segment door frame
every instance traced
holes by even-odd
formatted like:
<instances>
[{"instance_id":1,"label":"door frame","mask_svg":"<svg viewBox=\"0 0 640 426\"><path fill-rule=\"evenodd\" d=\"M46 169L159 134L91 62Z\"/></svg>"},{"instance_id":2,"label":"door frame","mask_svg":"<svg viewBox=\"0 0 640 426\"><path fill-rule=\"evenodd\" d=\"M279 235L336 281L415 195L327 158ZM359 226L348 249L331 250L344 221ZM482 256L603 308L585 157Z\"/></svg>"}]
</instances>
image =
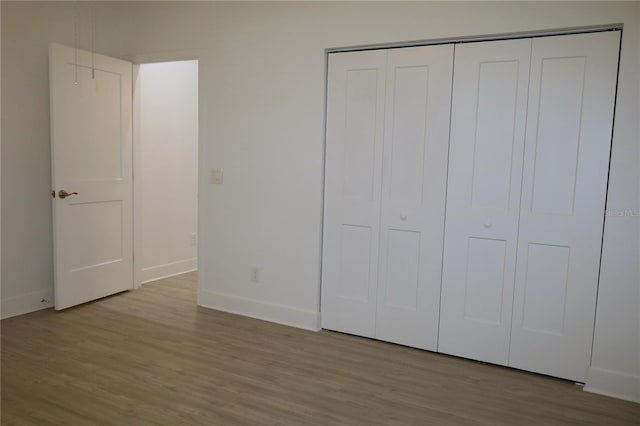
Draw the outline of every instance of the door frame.
<instances>
[{"instance_id":1,"label":"door frame","mask_svg":"<svg viewBox=\"0 0 640 426\"><path fill-rule=\"evenodd\" d=\"M579 34L595 32L618 31L623 31L623 23L608 24L562 28L528 31L479 35L463 36L407 41L402 42L382 43L359 45L334 47L325 49L325 54L356 51L386 49L410 47L445 44L457 44L471 42L493 41L500 40L511 40L521 38L529 38Z\"/></svg>"},{"instance_id":2,"label":"door frame","mask_svg":"<svg viewBox=\"0 0 640 426\"><path fill-rule=\"evenodd\" d=\"M130 60L133 64L132 76L133 106L132 114L133 120L133 139L132 144L133 154L133 275L134 290L142 287L142 228L140 224L142 220L142 209L140 208L142 200L142 190L141 179L137 178L141 171L141 159L142 153L139 130L136 125L136 112L140 110L140 94L136 87L140 66L146 64L168 62L174 62L194 60L198 62L198 163L197 204L197 249L198 269L200 265L201 243L200 237L203 233L202 218L203 204L200 196L203 183L201 170L205 169L202 163L202 132L200 124L202 120L201 83L201 64L204 51L200 49L183 50L137 54L132 56ZM197 284L198 290L201 286L200 274L198 274Z\"/></svg>"}]
</instances>

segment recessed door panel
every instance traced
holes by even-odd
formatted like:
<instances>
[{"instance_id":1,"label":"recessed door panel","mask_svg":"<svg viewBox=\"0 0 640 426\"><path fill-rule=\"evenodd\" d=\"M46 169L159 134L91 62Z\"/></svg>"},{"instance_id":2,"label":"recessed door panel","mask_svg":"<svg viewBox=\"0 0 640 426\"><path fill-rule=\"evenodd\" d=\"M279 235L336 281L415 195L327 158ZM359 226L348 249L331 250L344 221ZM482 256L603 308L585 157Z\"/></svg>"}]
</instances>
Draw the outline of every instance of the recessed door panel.
<instances>
[{"instance_id":1,"label":"recessed door panel","mask_svg":"<svg viewBox=\"0 0 640 426\"><path fill-rule=\"evenodd\" d=\"M372 246L371 236L372 232L371 227L347 225L342 225L342 232L340 250L341 255L340 258L341 262L340 267L341 274L337 292L338 297L355 302L367 303L370 298L371 244Z\"/></svg>"},{"instance_id":2,"label":"recessed door panel","mask_svg":"<svg viewBox=\"0 0 640 426\"><path fill-rule=\"evenodd\" d=\"M445 202L453 52L453 46L441 45L388 50L385 119L380 243L384 253L379 264L379 293L376 320L376 338L410 346L433 350L437 347L444 212Z\"/></svg>"},{"instance_id":3,"label":"recessed door panel","mask_svg":"<svg viewBox=\"0 0 640 426\"><path fill-rule=\"evenodd\" d=\"M65 157L59 167L71 167L71 179L115 179L123 177L124 150L127 146L126 141L121 138L122 115L121 97L122 83L120 74L103 70L96 70L94 79L90 67L82 66L78 67L76 84L76 67L71 63L66 63L60 80L64 89L75 93L75 101L66 108L57 112L59 138L68 141L64 149L68 155L73 153L72 157ZM84 159L78 163L73 162L73 156Z\"/></svg>"},{"instance_id":4,"label":"recessed door panel","mask_svg":"<svg viewBox=\"0 0 640 426\"><path fill-rule=\"evenodd\" d=\"M512 333L509 364L515 367L577 381L584 381L590 362L601 249L619 51L620 33L616 31L598 33L536 38L533 42L522 193Z\"/></svg>"},{"instance_id":5,"label":"recessed door panel","mask_svg":"<svg viewBox=\"0 0 640 426\"><path fill-rule=\"evenodd\" d=\"M523 39L489 42L470 43L456 46L444 251L440 327L438 349L442 352L505 365L508 360L510 326L515 267L516 247L528 87L531 40Z\"/></svg>"},{"instance_id":6,"label":"recessed door panel","mask_svg":"<svg viewBox=\"0 0 640 426\"><path fill-rule=\"evenodd\" d=\"M473 166L471 208L476 209L508 210L510 204L512 173L512 160L514 149L514 136L518 89L519 61L487 61L479 64L475 138L473 150Z\"/></svg>"},{"instance_id":7,"label":"recessed door panel","mask_svg":"<svg viewBox=\"0 0 640 426\"><path fill-rule=\"evenodd\" d=\"M531 209L537 214L572 215L574 206L576 171L578 160L582 117L586 58L582 57L550 58L542 59L540 67L538 118L537 123L531 123L536 127L537 138L533 139L535 156L533 172L533 187Z\"/></svg>"},{"instance_id":8,"label":"recessed door panel","mask_svg":"<svg viewBox=\"0 0 640 426\"><path fill-rule=\"evenodd\" d=\"M464 299L464 320L487 324L500 325L503 319L502 314L502 295L504 291L505 275L505 269L506 241L498 240L479 238L468 238L466 281Z\"/></svg>"},{"instance_id":9,"label":"recessed door panel","mask_svg":"<svg viewBox=\"0 0 640 426\"><path fill-rule=\"evenodd\" d=\"M344 193L345 197L372 201L374 193L376 121L378 70L374 69L357 69L347 71L346 92L346 108L344 120L345 131L344 148L344 160L342 173Z\"/></svg>"},{"instance_id":10,"label":"recessed door panel","mask_svg":"<svg viewBox=\"0 0 640 426\"><path fill-rule=\"evenodd\" d=\"M69 266L72 271L99 266L108 263L122 261L125 256L123 242L123 203L119 201L102 201L104 202L82 203L77 205L69 211L68 217L64 219L68 227L69 238L79 242L69 246L67 253L70 259ZM83 235L93 234L95 238L88 240L83 240Z\"/></svg>"},{"instance_id":11,"label":"recessed door panel","mask_svg":"<svg viewBox=\"0 0 640 426\"><path fill-rule=\"evenodd\" d=\"M520 254L527 259L522 264L526 269L524 288L524 301L521 319L516 317L516 321L521 320L521 328L529 331L554 334L560 336L564 333L564 320L566 312L566 298L570 257L570 247L563 246L529 243L526 253Z\"/></svg>"},{"instance_id":12,"label":"recessed door panel","mask_svg":"<svg viewBox=\"0 0 640 426\"><path fill-rule=\"evenodd\" d=\"M398 201L421 202L423 194L424 168L427 122L427 109L429 74L429 66L398 66L393 70L394 76L393 117L391 135L391 169L389 173L390 183L390 199Z\"/></svg>"},{"instance_id":13,"label":"recessed door panel","mask_svg":"<svg viewBox=\"0 0 640 426\"><path fill-rule=\"evenodd\" d=\"M387 307L409 310L414 311L417 309L418 293L420 274L419 268L420 264L420 233L416 232L400 230L388 230L387 247L385 260L387 264L386 271L386 280L393 280L393 286L385 286L384 300L382 303Z\"/></svg>"}]
</instances>

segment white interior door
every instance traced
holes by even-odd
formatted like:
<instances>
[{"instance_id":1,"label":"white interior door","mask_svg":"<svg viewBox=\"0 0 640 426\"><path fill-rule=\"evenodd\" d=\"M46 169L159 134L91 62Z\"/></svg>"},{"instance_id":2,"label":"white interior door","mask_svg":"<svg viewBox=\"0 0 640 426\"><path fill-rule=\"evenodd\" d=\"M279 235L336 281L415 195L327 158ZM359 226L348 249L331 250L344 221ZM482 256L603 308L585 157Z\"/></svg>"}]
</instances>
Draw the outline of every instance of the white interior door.
<instances>
[{"instance_id":1,"label":"white interior door","mask_svg":"<svg viewBox=\"0 0 640 426\"><path fill-rule=\"evenodd\" d=\"M93 73L91 53L53 43L50 49L50 87L53 200L55 289L55 309L62 309L133 288L132 189L131 83L132 63L99 55L94 56L95 69ZM62 190L72 194L63 198Z\"/></svg>"},{"instance_id":2,"label":"white interior door","mask_svg":"<svg viewBox=\"0 0 640 426\"><path fill-rule=\"evenodd\" d=\"M439 45L388 50L387 64L380 247L376 325L376 338L407 345L436 351L437 346L446 181L453 58L453 45Z\"/></svg>"},{"instance_id":3,"label":"white interior door","mask_svg":"<svg viewBox=\"0 0 640 426\"><path fill-rule=\"evenodd\" d=\"M375 330L376 295L380 216L380 194L382 159L386 57L387 51L366 51L362 52L334 53L329 55L328 72L326 155L325 160L325 197L322 284L322 327L373 338Z\"/></svg>"},{"instance_id":4,"label":"white interior door","mask_svg":"<svg viewBox=\"0 0 640 426\"><path fill-rule=\"evenodd\" d=\"M590 361L599 270L614 106L616 88L620 32L611 32L539 38L533 40L530 93L528 110L522 196L510 361L512 366L577 381L584 381Z\"/></svg>"},{"instance_id":5,"label":"white interior door","mask_svg":"<svg viewBox=\"0 0 640 426\"><path fill-rule=\"evenodd\" d=\"M508 358L515 268L521 181L531 46L531 39L523 39L462 44L456 46L453 90L450 146L439 338L438 351L446 353L499 364L507 364Z\"/></svg>"}]
</instances>

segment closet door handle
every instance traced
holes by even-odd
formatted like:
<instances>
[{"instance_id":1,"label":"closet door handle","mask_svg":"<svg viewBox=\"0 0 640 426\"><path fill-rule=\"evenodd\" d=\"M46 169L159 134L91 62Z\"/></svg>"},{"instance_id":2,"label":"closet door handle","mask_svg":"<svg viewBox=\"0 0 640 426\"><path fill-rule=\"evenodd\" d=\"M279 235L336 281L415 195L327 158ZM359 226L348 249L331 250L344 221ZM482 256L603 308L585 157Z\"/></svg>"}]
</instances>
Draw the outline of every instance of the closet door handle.
<instances>
[{"instance_id":1,"label":"closet door handle","mask_svg":"<svg viewBox=\"0 0 640 426\"><path fill-rule=\"evenodd\" d=\"M407 220L407 216L406 214L402 214L401 213L400 218L402 221L406 221Z\"/></svg>"},{"instance_id":2,"label":"closet door handle","mask_svg":"<svg viewBox=\"0 0 640 426\"><path fill-rule=\"evenodd\" d=\"M483 228L490 229L492 227L492 223L488 220L486 220L483 225L485 227Z\"/></svg>"}]
</instances>

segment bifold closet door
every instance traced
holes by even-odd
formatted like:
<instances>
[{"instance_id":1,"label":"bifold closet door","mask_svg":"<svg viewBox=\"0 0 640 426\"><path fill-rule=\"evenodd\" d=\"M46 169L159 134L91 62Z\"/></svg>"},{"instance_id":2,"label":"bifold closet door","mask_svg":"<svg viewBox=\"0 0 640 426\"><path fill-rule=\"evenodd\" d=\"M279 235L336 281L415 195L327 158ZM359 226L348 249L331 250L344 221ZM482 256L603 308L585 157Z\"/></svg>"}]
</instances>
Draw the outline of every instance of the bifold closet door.
<instances>
[{"instance_id":1,"label":"bifold closet door","mask_svg":"<svg viewBox=\"0 0 640 426\"><path fill-rule=\"evenodd\" d=\"M539 38L533 40L530 84L515 289L510 364L515 367L584 382L590 361L598 281L617 75L620 31L598 33Z\"/></svg>"},{"instance_id":2,"label":"bifold closet door","mask_svg":"<svg viewBox=\"0 0 640 426\"><path fill-rule=\"evenodd\" d=\"M325 194L323 240L322 295L322 327L368 337L375 337L375 327L380 219L385 85L387 51L381 50L330 54L328 66L327 119L325 165Z\"/></svg>"},{"instance_id":3,"label":"bifold closet door","mask_svg":"<svg viewBox=\"0 0 640 426\"><path fill-rule=\"evenodd\" d=\"M453 45L439 45L388 50L384 140L380 248L376 325L376 338L410 346L433 350L437 349L446 184L453 57Z\"/></svg>"},{"instance_id":4,"label":"bifold closet door","mask_svg":"<svg viewBox=\"0 0 640 426\"><path fill-rule=\"evenodd\" d=\"M322 294L322 327L326 328L432 350L436 350L440 283L453 53L453 46L443 45L329 54L328 84Z\"/></svg>"},{"instance_id":5,"label":"bifold closet door","mask_svg":"<svg viewBox=\"0 0 640 426\"><path fill-rule=\"evenodd\" d=\"M531 39L521 39L456 45L453 90L443 269L440 325L438 351L446 353L503 365L508 363L517 240L531 45Z\"/></svg>"}]
</instances>

